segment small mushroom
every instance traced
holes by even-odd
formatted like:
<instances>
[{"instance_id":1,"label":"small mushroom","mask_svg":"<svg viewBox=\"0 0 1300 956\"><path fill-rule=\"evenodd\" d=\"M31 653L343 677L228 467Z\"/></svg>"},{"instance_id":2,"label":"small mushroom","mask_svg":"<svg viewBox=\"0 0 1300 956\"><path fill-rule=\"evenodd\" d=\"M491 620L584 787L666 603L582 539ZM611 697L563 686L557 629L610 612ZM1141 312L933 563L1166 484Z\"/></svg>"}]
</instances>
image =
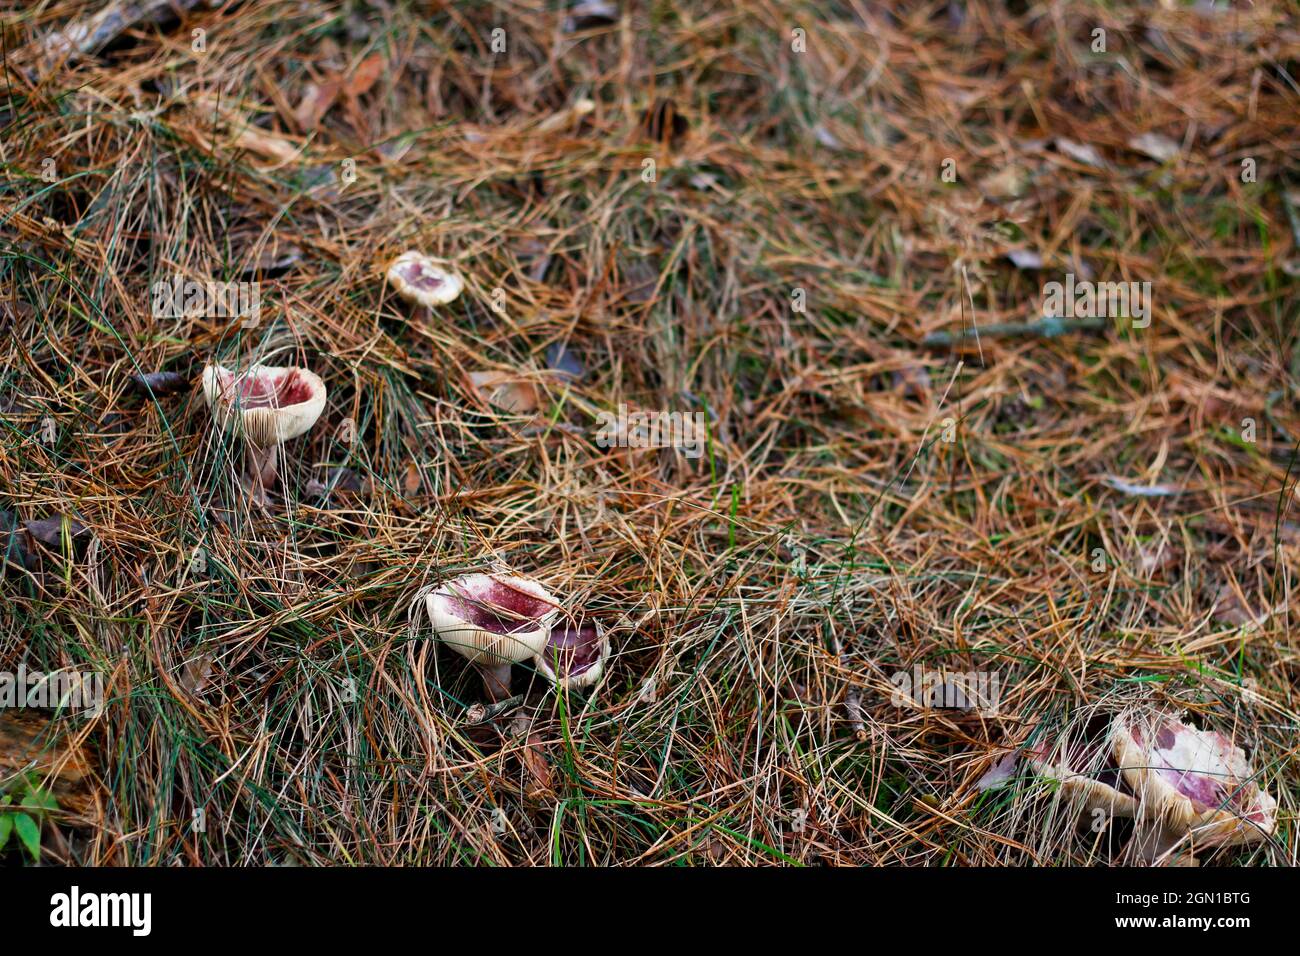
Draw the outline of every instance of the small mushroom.
<instances>
[{"instance_id":1,"label":"small mushroom","mask_svg":"<svg viewBox=\"0 0 1300 956\"><path fill-rule=\"evenodd\" d=\"M474 573L419 591L411 607L412 625L422 603L437 639L450 646L476 666L482 675L488 696L494 702L510 697L510 666L539 654L545 646L553 623L560 610L557 600L539 583L525 578L506 574Z\"/></svg>"},{"instance_id":2,"label":"small mushroom","mask_svg":"<svg viewBox=\"0 0 1300 956\"><path fill-rule=\"evenodd\" d=\"M248 466L247 480L256 501L265 504L266 489L274 485L277 475L276 449L280 445L309 431L321 415L326 403L326 388L320 377L305 368L255 365L241 375L216 364L204 368L202 383L204 395L216 421L222 428L232 428L242 435L245 441Z\"/></svg>"},{"instance_id":3,"label":"small mushroom","mask_svg":"<svg viewBox=\"0 0 1300 956\"><path fill-rule=\"evenodd\" d=\"M609 653L609 641L597 623L574 624L563 622L551 629L546 645L535 658L535 666L549 680L562 689L576 689L594 685L601 679Z\"/></svg>"},{"instance_id":4,"label":"small mushroom","mask_svg":"<svg viewBox=\"0 0 1300 956\"><path fill-rule=\"evenodd\" d=\"M437 261L417 251L406 251L392 262L387 271L388 279L400 296L416 304L429 308L449 303L460 295L464 286L463 279L457 274L445 268Z\"/></svg>"}]
</instances>

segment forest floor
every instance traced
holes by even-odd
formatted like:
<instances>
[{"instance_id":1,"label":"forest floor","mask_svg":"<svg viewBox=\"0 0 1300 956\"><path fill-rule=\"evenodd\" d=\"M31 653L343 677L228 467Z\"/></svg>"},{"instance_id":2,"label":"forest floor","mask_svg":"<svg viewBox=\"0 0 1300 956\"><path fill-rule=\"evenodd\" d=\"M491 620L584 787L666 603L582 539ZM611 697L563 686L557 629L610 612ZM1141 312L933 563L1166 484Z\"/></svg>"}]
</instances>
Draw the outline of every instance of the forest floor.
<instances>
[{"instance_id":1,"label":"forest floor","mask_svg":"<svg viewBox=\"0 0 1300 956\"><path fill-rule=\"evenodd\" d=\"M60 809L35 808L45 860L104 864L1063 865L1137 861L1128 820L1093 828L1018 752L1135 710L1173 715L1233 739L1278 807L1275 832L1242 847L1191 847L1201 864L1294 864L1300 669L1290 586L1300 565L1296 492L1300 373L1300 17L1294 4L679 1L273 2L108 4L4 3L0 162L0 531L0 670L100 674L105 700L95 715L0 715L40 758L0 754L0 790L54 793ZM477 673L407 614L419 589L482 568L538 579L572 617L601 623L612 651L600 684L561 694L525 663L514 668L512 705L488 714ZM197 383L206 364L306 366L329 391L316 426L283 446L269 504L257 505L241 482L241 438L218 429ZM459 299L430 311L398 297L386 269L408 248L449 262L466 282ZM214 286L190 313L158 306L187 280L255 295L252 313L219 315ZM638 448L635 422L600 440L622 409L689 423L672 447ZM920 699L933 674L974 676L989 706ZM1127 304L1056 295L1115 282Z\"/></svg>"}]
</instances>

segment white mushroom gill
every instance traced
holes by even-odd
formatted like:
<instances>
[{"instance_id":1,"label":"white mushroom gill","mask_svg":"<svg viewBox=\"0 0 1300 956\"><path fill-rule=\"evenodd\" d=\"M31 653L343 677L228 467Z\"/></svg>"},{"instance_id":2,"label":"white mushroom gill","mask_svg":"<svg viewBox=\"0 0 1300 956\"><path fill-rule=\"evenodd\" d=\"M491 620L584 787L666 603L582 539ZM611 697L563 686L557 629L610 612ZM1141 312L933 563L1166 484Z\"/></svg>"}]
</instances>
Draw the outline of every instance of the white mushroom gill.
<instances>
[{"instance_id":1,"label":"white mushroom gill","mask_svg":"<svg viewBox=\"0 0 1300 956\"><path fill-rule=\"evenodd\" d=\"M537 670L560 689L577 689L593 686L601 680L609 653L609 642L599 625L594 623L572 624L564 622L552 628L545 646L535 659Z\"/></svg>"}]
</instances>

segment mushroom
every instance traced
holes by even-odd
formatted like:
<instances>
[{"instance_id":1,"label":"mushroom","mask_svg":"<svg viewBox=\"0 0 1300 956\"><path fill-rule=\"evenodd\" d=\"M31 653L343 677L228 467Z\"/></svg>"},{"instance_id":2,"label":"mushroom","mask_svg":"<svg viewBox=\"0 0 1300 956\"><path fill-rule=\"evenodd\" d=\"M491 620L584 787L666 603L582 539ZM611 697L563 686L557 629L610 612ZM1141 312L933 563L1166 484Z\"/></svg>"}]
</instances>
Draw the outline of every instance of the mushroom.
<instances>
[{"instance_id":1,"label":"mushroom","mask_svg":"<svg viewBox=\"0 0 1300 956\"><path fill-rule=\"evenodd\" d=\"M305 368L253 365L246 373L238 374L217 365L208 365L203 371L202 386L205 398L217 423L224 428L235 428L245 439L248 469L247 481L256 501L265 504L267 488L274 485L277 474L276 450L279 445L310 430L323 411L326 401L326 388L320 377Z\"/></svg>"},{"instance_id":2,"label":"mushroom","mask_svg":"<svg viewBox=\"0 0 1300 956\"><path fill-rule=\"evenodd\" d=\"M1133 817L1137 815L1138 803L1123 777L1113 754L1107 726L1097 727L1093 724L1072 737L1064 737L1055 743L1043 742L1025 751L1030 766L1041 776L1059 782L1061 796L1080 807L1084 823L1091 821L1094 810L1100 809L1115 817Z\"/></svg>"},{"instance_id":3,"label":"mushroom","mask_svg":"<svg viewBox=\"0 0 1300 956\"><path fill-rule=\"evenodd\" d=\"M1031 766L1042 776L1060 781L1061 793L1078 804L1087 818L1099 807L1115 817L1132 817L1141 825L1135 835L1138 853L1151 861L1162 857L1190 836L1195 848L1234 846L1263 841L1276 830L1276 801L1258 785L1243 752L1228 738L1216 732L1198 730L1164 714L1143 718L1134 712L1113 719L1099 732L1094 723L1083 735L1084 739L1065 738L1053 744L1042 743L1025 751ZM1196 865L1190 851L1171 860L1169 865Z\"/></svg>"},{"instance_id":4,"label":"mushroom","mask_svg":"<svg viewBox=\"0 0 1300 956\"><path fill-rule=\"evenodd\" d=\"M593 686L601 679L609 652L609 641L597 623L575 625L564 622L551 629L546 645L534 660L537 669L549 680L563 690Z\"/></svg>"},{"instance_id":5,"label":"mushroom","mask_svg":"<svg viewBox=\"0 0 1300 956\"><path fill-rule=\"evenodd\" d=\"M1193 728L1165 714L1146 720L1131 718L1116 721L1113 739L1115 756L1124 776L1162 831L1166 846L1188 835L1201 847L1223 847L1266 841L1276 829L1276 801L1258 785L1243 751L1221 733Z\"/></svg>"},{"instance_id":6,"label":"mushroom","mask_svg":"<svg viewBox=\"0 0 1300 956\"><path fill-rule=\"evenodd\" d=\"M428 308L449 303L460 295L464 286L463 279L457 274L442 267L439 262L417 251L406 251L392 262L387 271L387 277L400 296L414 303Z\"/></svg>"},{"instance_id":7,"label":"mushroom","mask_svg":"<svg viewBox=\"0 0 1300 956\"><path fill-rule=\"evenodd\" d=\"M510 666L539 654L546 645L552 624L560 610L557 601L542 585L529 579L508 574L474 573L419 591L410 610L412 625L422 602L437 639L451 646L480 670L489 699L500 702L510 696Z\"/></svg>"}]
</instances>

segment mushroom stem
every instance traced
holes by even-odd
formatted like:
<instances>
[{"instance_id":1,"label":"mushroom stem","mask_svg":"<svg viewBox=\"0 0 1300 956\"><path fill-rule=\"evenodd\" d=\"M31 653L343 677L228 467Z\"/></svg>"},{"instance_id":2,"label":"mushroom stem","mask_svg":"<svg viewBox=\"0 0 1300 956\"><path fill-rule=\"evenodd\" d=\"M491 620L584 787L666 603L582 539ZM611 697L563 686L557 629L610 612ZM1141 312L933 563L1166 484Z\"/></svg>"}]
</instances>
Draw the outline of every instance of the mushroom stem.
<instances>
[{"instance_id":1,"label":"mushroom stem","mask_svg":"<svg viewBox=\"0 0 1300 956\"><path fill-rule=\"evenodd\" d=\"M494 703L508 699L511 695L510 691L511 677L511 667L510 663L492 664L480 664L476 665L482 676L488 698Z\"/></svg>"},{"instance_id":2,"label":"mushroom stem","mask_svg":"<svg viewBox=\"0 0 1300 956\"><path fill-rule=\"evenodd\" d=\"M246 441L248 472L251 494L260 502L265 502L267 489L274 486L277 475L276 446L261 448Z\"/></svg>"}]
</instances>

